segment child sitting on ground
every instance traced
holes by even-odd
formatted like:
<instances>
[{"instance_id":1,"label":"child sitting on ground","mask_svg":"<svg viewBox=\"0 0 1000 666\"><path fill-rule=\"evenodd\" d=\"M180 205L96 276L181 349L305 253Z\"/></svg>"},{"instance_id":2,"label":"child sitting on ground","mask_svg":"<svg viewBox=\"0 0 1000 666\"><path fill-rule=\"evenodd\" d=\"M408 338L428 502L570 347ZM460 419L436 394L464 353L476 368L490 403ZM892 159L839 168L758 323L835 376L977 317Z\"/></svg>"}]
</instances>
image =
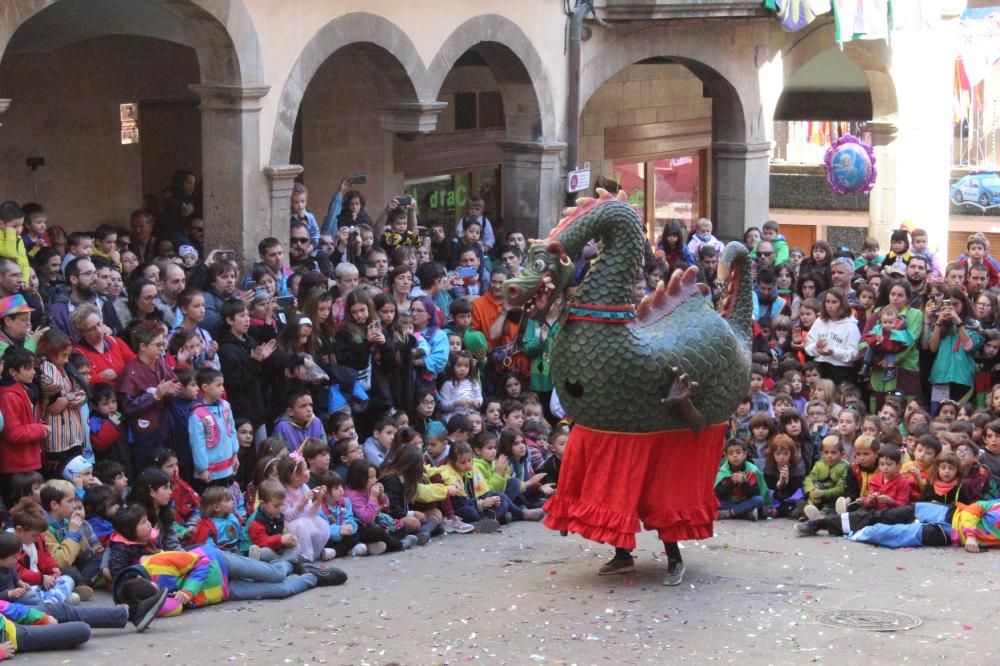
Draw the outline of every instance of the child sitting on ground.
<instances>
[{"instance_id":1,"label":"child sitting on ground","mask_svg":"<svg viewBox=\"0 0 1000 666\"><path fill-rule=\"evenodd\" d=\"M326 443L321 440L314 438L308 438L302 442L299 453L306 463L309 473L309 480L307 484L311 489L317 486L316 476L321 472L329 471L331 458L330 454L330 450Z\"/></svg>"},{"instance_id":2,"label":"child sitting on ground","mask_svg":"<svg viewBox=\"0 0 1000 666\"><path fill-rule=\"evenodd\" d=\"M914 449L913 461L902 465L901 472L909 481L911 488L910 501L916 501L929 481L931 467L935 458L942 452L942 443L934 434L920 436Z\"/></svg>"},{"instance_id":3,"label":"child sitting on ground","mask_svg":"<svg viewBox=\"0 0 1000 666\"><path fill-rule=\"evenodd\" d=\"M970 488L963 483L962 467L958 455L950 452L940 454L932 465L929 482L922 493L919 502L932 502L945 505L964 504L971 504L979 499L970 493Z\"/></svg>"},{"instance_id":4,"label":"child sitting on ground","mask_svg":"<svg viewBox=\"0 0 1000 666\"><path fill-rule=\"evenodd\" d=\"M821 453L821 459L815 463L812 469L803 482L803 489L807 498L805 507L812 506L824 512L834 512L836 500L844 495L846 484L846 478L849 473L849 464L843 458L843 446L838 435L830 435L823 439Z\"/></svg>"},{"instance_id":5,"label":"child sitting on ground","mask_svg":"<svg viewBox=\"0 0 1000 666\"><path fill-rule=\"evenodd\" d=\"M353 556L378 555L386 552L388 546L385 531L376 527L360 527L354 515L351 502L344 495L344 487L342 479L332 471L325 470L315 473L317 486L327 488L320 514L329 522L329 536L328 547L334 548L339 558L349 554Z\"/></svg>"},{"instance_id":6,"label":"child sitting on ground","mask_svg":"<svg viewBox=\"0 0 1000 666\"><path fill-rule=\"evenodd\" d=\"M77 604L85 597L89 599L94 591L85 585L75 593L73 578L62 573L55 561L47 551L42 536L48 528L48 521L40 506L31 498L22 498L11 511L11 518L14 524L13 535L21 545L21 552L14 567L0 569L0 597L8 601L15 601L30 606L40 606L50 602Z\"/></svg>"},{"instance_id":7,"label":"child sitting on ground","mask_svg":"<svg viewBox=\"0 0 1000 666\"><path fill-rule=\"evenodd\" d=\"M249 552L250 542L238 518L234 512L234 501L230 489L223 486L211 486L206 489L201 498L201 518L191 538L191 545L213 544L221 550L241 554Z\"/></svg>"},{"instance_id":8,"label":"child sitting on ground","mask_svg":"<svg viewBox=\"0 0 1000 666\"><path fill-rule=\"evenodd\" d=\"M53 558L61 571L73 578L77 586L86 585L91 586L101 575L101 555L104 549L99 540L93 533L86 521L83 509L79 505L74 486L67 481L59 479L49 480L42 488L40 497L42 506L48 510L49 526L44 536L46 549Z\"/></svg>"},{"instance_id":9,"label":"child sitting on ground","mask_svg":"<svg viewBox=\"0 0 1000 666\"><path fill-rule=\"evenodd\" d=\"M121 499L112 486L104 485L96 485L87 490L83 502L85 510L86 519L94 533L105 548L114 530L112 523L112 519L121 506Z\"/></svg>"},{"instance_id":10,"label":"child sitting on ground","mask_svg":"<svg viewBox=\"0 0 1000 666\"><path fill-rule=\"evenodd\" d=\"M389 506L382 484L377 481L377 468L366 460L360 459L351 462L344 480L345 490L345 497L351 501L355 517L361 528L374 527L383 529L386 534L386 541L389 552L397 552L411 547L417 544L417 537L409 534L398 540L395 535L400 534L398 521L382 511Z\"/></svg>"},{"instance_id":11,"label":"child sitting on ground","mask_svg":"<svg viewBox=\"0 0 1000 666\"><path fill-rule=\"evenodd\" d=\"M501 524L494 519L483 516L483 511L495 502L491 500L477 500L473 480L473 450L466 442L455 442L449 451L446 463L429 471L432 478L438 478L451 489L450 498L457 518L465 523L473 526L473 530L479 533L488 533L498 530Z\"/></svg>"},{"instance_id":12,"label":"child sitting on ground","mask_svg":"<svg viewBox=\"0 0 1000 666\"><path fill-rule=\"evenodd\" d=\"M746 445L738 440L730 440L725 447L725 456L715 481L715 493L720 502L719 519L741 518L757 522L763 509L771 507L770 495L762 473L753 463L747 460Z\"/></svg>"},{"instance_id":13,"label":"child sitting on ground","mask_svg":"<svg viewBox=\"0 0 1000 666\"><path fill-rule=\"evenodd\" d=\"M764 471L764 480L771 492L772 500L771 516L776 517L795 517L797 505L804 499L803 486L805 467L802 461L798 444L789 435L779 434L773 438L767 450Z\"/></svg>"},{"instance_id":14,"label":"child sitting on ground","mask_svg":"<svg viewBox=\"0 0 1000 666\"><path fill-rule=\"evenodd\" d=\"M910 492L910 486L908 480L900 474L901 454L899 447L892 445L885 445L880 447L878 452L879 470L871 479L869 485L869 494L865 497L861 498L856 502L867 508L886 509L908 504Z\"/></svg>"},{"instance_id":15,"label":"child sitting on ground","mask_svg":"<svg viewBox=\"0 0 1000 666\"><path fill-rule=\"evenodd\" d=\"M851 506L854 502L867 498L870 493L870 484L872 477L879 471L878 452L881 444L878 439L870 435L860 435L855 441L855 461L850 464L850 473L847 477L845 490L846 506ZM838 501L838 507L842 504Z\"/></svg>"},{"instance_id":16,"label":"child sitting on ground","mask_svg":"<svg viewBox=\"0 0 1000 666\"><path fill-rule=\"evenodd\" d=\"M325 489L309 490L307 483L310 475L305 462L301 456L294 453L278 461L278 477L285 489L284 517L287 529L298 537L300 555L308 562L333 559L336 551L324 547L330 536L327 521L318 515L320 508L324 502Z\"/></svg>"},{"instance_id":17,"label":"child sitting on ground","mask_svg":"<svg viewBox=\"0 0 1000 666\"><path fill-rule=\"evenodd\" d=\"M299 558L299 541L296 535L285 531L284 509L286 497L286 490L278 479L266 478L257 487L258 506L252 517L247 531L252 544L249 550L249 558L269 562L279 558L293 562Z\"/></svg>"},{"instance_id":18,"label":"child sitting on ground","mask_svg":"<svg viewBox=\"0 0 1000 666\"><path fill-rule=\"evenodd\" d=\"M200 508L200 497L190 484L181 477L178 458L175 452L170 449L159 449L152 454L151 465L163 472L169 480L172 493L174 521L173 528L179 541L184 542L191 536L201 517Z\"/></svg>"}]
</instances>

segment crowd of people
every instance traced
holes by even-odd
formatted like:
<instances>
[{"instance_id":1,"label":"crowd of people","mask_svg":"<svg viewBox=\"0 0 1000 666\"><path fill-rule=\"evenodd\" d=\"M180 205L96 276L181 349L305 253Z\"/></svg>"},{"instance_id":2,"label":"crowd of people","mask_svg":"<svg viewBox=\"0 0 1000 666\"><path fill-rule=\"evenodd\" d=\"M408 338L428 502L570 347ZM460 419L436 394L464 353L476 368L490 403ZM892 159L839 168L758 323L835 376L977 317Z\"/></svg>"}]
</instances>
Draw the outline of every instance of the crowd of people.
<instances>
[{"instance_id":1,"label":"crowd of people","mask_svg":"<svg viewBox=\"0 0 1000 666\"><path fill-rule=\"evenodd\" d=\"M754 329L751 389L733 416L715 487L722 519L792 518L797 535L811 535L823 531L866 542L890 545L961 545L971 552L1000 544L1000 363L999 263L990 255L988 238L974 233L956 261L942 264L929 249L927 232L918 228L893 231L888 249L868 237L859 254L819 239L807 250L789 246L773 220L746 231L743 242L752 249ZM668 226L658 249L676 267L696 261L718 299L722 287L713 279L721 244L711 236L710 222L702 220L689 240L680 224Z\"/></svg>"},{"instance_id":2,"label":"crowd of people","mask_svg":"<svg viewBox=\"0 0 1000 666\"><path fill-rule=\"evenodd\" d=\"M3 654L80 644L94 627L148 626L152 619L231 599L281 598L320 585L342 584L348 575L329 561L403 551L445 534L491 533L514 521L542 519L541 506L555 488L568 429L553 401L547 356L559 328L556 307L544 321L524 321L502 301L502 283L521 270L526 237L516 229L497 235L479 197L470 198L458 223L419 225L413 199L400 195L370 217L363 196L345 179L320 220L309 210L307 188L295 185L287 239L264 238L246 271L231 248L206 248L196 175L180 171L163 201L149 196L124 227L109 225L66 234L38 203L0 203L0 495L6 532L0 532L0 639ZM112 588L116 607L84 603L103 585Z\"/></svg>"},{"instance_id":3,"label":"crowd of people","mask_svg":"<svg viewBox=\"0 0 1000 666\"><path fill-rule=\"evenodd\" d=\"M353 177L344 179L320 219L310 211L306 186L294 186L287 239L263 238L254 261L242 265L233 249L206 246L196 175L180 171L163 202L149 196L124 228L111 225L65 234L38 204L0 203L0 494L7 531L0 533L0 608L3 654L85 642L90 626L147 626L153 618L231 599L280 598L348 578L329 561L407 550L444 534L490 533L514 521L542 519L545 499L555 492L570 427L553 386L549 355L560 328L561 298L540 319L529 319L503 302L503 282L520 274L527 246L521 230L494 228L479 197L469 199L458 222L419 224L413 198L399 195L371 215ZM941 269L920 230L897 230L887 253L869 238L859 254L817 240L808 252L788 247L775 222L745 233L753 263L754 334L751 391L733 415L716 484L721 519L791 517L801 535L825 530L879 543L994 545L1000 465L1000 388L994 364L1000 351L999 268L982 236L970 237L966 255ZM649 249L632 296L637 304L674 270L696 264L715 304L726 290L716 274L723 246L705 218L690 229L673 220ZM117 607L83 604L98 586L111 586ZM579 280L600 248L592 243L576 258Z\"/></svg>"}]
</instances>

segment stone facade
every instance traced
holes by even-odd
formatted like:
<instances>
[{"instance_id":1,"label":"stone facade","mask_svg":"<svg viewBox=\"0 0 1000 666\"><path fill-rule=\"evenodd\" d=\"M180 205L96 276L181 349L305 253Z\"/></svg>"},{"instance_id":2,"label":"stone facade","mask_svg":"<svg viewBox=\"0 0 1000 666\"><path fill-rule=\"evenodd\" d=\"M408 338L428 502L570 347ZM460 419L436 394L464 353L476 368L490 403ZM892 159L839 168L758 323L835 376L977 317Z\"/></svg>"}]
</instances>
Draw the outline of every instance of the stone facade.
<instances>
[{"instance_id":1,"label":"stone facade","mask_svg":"<svg viewBox=\"0 0 1000 666\"><path fill-rule=\"evenodd\" d=\"M502 210L491 212L533 235L543 234L557 219L565 188L566 102L570 86L563 3L515 0L499 4L427 0L418 4L361 0L148 0L120 13L121 3L104 0L6 0L0 6L0 98L12 100L0 128L0 183L7 196L20 200L39 198L51 208L53 220L69 229L87 228L107 219L122 221L143 195L141 152L116 143L114 108L127 101L199 99L201 155L176 168L195 167L203 174L209 241L231 243L250 258L263 235L286 233L287 189L297 176L311 187L311 209L320 214L341 176L363 170L370 176L363 190L374 211L399 190L409 174L396 164L401 142L452 132L455 92L499 92L503 101L503 128L469 136L470 142L490 140L489 157L503 173ZM691 119L711 119L710 214L729 236L768 217L768 133L784 80L833 43L827 19L803 35L785 33L753 3L684 3L672 2L598 3L600 15L614 22L609 30L589 21L579 77L583 113L580 152L602 174L608 166L600 144L601 129ZM865 73L871 88L881 176L871 201L872 226L883 231L912 215L932 230L947 219L947 200L932 205L932 196L910 185L947 139L937 139L951 81L938 60L944 47L923 48L918 40L904 38L892 45L851 43L845 50ZM22 164L43 149L48 162L33 178ZM925 103L930 86L942 89L938 103Z\"/></svg>"}]
</instances>

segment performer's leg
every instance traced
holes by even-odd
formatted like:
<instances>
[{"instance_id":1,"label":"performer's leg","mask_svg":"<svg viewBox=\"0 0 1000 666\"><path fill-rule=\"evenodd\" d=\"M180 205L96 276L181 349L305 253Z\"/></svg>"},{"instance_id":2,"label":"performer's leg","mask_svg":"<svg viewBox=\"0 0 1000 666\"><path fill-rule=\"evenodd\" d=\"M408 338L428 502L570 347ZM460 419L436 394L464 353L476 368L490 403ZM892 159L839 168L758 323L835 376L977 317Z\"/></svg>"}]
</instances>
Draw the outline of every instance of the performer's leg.
<instances>
[{"instance_id":1,"label":"performer's leg","mask_svg":"<svg viewBox=\"0 0 1000 666\"><path fill-rule=\"evenodd\" d=\"M616 547L614 556L599 569L599 575L611 575L629 573L633 572L635 568L632 550Z\"/></svg>"},{"instance_id":2,"label":"performer's leg","mask_svg":"<svg viewBox=\"0 0 1000 666\"><path fill-rule=\"evenodd\" d=\"M677 541L676 542L663 541L668 561L668 567L666 576L663 580L663 584L669 586L674 586L679 585L682 581L685 570L684 564Z\"/></svg>"}]
</instances>

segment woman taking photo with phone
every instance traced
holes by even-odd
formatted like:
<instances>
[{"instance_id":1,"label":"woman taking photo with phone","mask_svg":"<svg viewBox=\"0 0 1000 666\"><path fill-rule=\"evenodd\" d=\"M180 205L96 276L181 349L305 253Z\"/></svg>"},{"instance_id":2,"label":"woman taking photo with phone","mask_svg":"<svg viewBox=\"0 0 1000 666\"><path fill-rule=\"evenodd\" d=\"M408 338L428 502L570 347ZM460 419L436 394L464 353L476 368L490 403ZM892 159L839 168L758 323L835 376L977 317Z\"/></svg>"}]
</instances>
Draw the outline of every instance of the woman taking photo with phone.
<instances>
[{"instance_id":1,"label":"woman taking photo with phone","mask_svg":"<svg viewBox=\"0 0 1000 666\"><path fill-rule=\"evenodd\" d=\"M962 288L945 288L939 307L936 302L928 306L928 321L924 328L924 339L928 350L935 355L930 375L931 391L931 413L935 416L942 401L949 399L963 402L970 399L973 389L976 364L973 354L982 343L983 338L977 322L972 318L972 309Z\"/></svg>"}]
</instances>

